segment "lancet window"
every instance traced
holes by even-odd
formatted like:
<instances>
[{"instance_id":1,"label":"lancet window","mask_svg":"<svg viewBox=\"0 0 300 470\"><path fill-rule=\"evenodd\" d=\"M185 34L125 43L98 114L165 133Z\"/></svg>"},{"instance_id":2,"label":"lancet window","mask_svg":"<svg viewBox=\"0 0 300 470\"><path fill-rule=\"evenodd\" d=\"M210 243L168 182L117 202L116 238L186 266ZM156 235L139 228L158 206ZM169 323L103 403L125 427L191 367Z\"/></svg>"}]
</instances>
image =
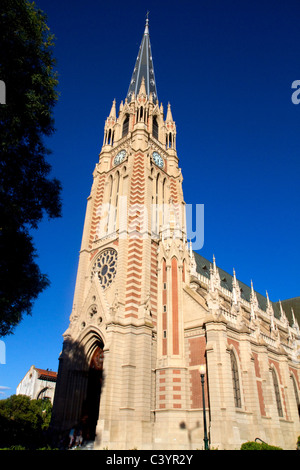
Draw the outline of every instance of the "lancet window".
<instances>
[{"instance_id":1,"label":"lancet window","mask_svg":"<svg viewBox=\"0 0 300 470\"><path fill-rule=\"evenodd\" d=\"M274 387L276 403L279 417L283 417L283 413L281 401L280 393L277 375L273 367L272 369L272 378Z\"/></svg>"},{"instance_id":2,"label":"lancet window","mask_svg":"<svg viewBox=\"0 0 300 470\"><path fill-rule=\"evenodd\" d=\"M298 390L295 378L292 374L292 379L293 385L295 396L297 407L299 416L300 418L300 403Z\"/></svg>"},{"instance_id":3,"label":"lancet window","mask_svg":"<svg viewBox=\"0 0 300 470\"><path fill-rule=\"evenodd\" d=\"M153 119L153 137L157 139L158 141L158 124L156 116L154 116Z\"/></svg>"},{"instance_id":4,"label":"lancet window","mask_svg":"<svg viewBox=\"0 0 300 470\"><path fill-rule=\"evenodd\" d=\"M128 134L129 128L129 115L127 114L123 123L122 132L122 137L126 136Z\"/></svg>"},{"instance_id":5,"label":"lancet window","mask_svg":"<svg viewBox=\"0 0 300 470\"><path fill-rule=\"evenodd\" d=\"M237 362L235 354L232 350L230 356L231 361L232 377L233 384L234 400L235 405L237 408L241 408L241 396L240 385Z\"/></svg>"}]
</instances>

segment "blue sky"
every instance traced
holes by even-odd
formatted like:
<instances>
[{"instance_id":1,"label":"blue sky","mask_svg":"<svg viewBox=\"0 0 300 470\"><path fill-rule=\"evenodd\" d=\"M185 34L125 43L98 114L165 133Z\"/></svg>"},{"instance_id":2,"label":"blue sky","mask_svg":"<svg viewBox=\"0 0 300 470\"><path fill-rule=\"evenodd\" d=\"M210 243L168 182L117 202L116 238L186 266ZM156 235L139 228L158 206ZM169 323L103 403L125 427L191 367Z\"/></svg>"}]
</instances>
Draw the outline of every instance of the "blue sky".
<instances>
[{"instance_id":1,"label":"blue sky","mask_svg":"<svg viewBox=\"0 0 300 470\"><path fill-rule=\"evenodd\" d=\"M150 35L158 95L166 110L169 101L177 128L177 150L184 179L183 188L186 203L204 204L205 216L204 245L199 253L211 260L214 253L218 265L231 274L234 267L238 278L247 284L253 280L255 290L265 295L266 289L272 301L299 296L299 234L300 106L292 103L292 82L300 79L300 5L298 1L234 0L144 1L109 2L100 0L37 0L37 5L47 13L49 26L56 37L55 55L58 62L60 100L55 109L56 134L47 142L53 153L49 159L55 176L63 182L63 217L51 222L45 220L33 234L42 272L48 273L52 285L36 301L31 317L26 317L11 336L4 338L6 350L6 364L0 364L0 399L14 393L19 382L33 363L36 367L57 370L64 332L67 328L72 305L86 204L92 182L92 174L102 145L104 123L115 97L118 106L125 98L144 28L146 12L150 11Z\"/></svg>"}]
</instances>

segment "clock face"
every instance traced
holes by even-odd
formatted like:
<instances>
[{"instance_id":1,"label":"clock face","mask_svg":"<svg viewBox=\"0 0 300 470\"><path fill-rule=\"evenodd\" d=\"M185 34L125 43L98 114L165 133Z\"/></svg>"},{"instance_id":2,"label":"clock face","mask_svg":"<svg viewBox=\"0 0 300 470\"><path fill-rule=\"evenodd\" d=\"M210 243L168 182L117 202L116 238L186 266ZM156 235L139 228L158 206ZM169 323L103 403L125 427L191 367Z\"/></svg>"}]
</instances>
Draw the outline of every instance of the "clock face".
<instances>
[{"instance_id":1,"label":"clock face","mask_svg":"<svg viewBox=\"0 0 300 470\"><path fill-rule=\"evenodd\" d=\"M116 165L121 163L125 158L126 156L126 152L125 150L121 150L116 156L114 160L114 164Z\"/></svg>"},{"instance_id":2,"label":"clock face","mask_svg":"<svg viewBox=\"0 0 300 470\"><path fill-rule=\"evenodd\" d=\"M161 168L163 168L164 164L163 158L162 158L158 152L153 152L152 157L155 164Z\"/></svg>"}]
</instances>

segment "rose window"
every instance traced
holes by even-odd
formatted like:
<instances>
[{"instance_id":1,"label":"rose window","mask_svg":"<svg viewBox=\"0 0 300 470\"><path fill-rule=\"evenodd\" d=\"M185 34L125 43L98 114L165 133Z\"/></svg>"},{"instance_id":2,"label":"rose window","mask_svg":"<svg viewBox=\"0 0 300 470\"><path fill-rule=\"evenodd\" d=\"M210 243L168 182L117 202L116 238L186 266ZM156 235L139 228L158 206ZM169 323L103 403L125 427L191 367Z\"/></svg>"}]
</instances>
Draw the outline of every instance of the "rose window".
<instances>
[{"instance_id":1,"label":"rose window","mask_svg":"<svg viewBox=\"0 0 300 470\"><path fill-rule=\"evenodd\" d=\"M112 249L107 249L99 254L93 266L92 271L92 277L96 274L99 280L101 287L105 289L111 284L116 274L117 256L117 252Z\"/></svg>"}]
</instances>

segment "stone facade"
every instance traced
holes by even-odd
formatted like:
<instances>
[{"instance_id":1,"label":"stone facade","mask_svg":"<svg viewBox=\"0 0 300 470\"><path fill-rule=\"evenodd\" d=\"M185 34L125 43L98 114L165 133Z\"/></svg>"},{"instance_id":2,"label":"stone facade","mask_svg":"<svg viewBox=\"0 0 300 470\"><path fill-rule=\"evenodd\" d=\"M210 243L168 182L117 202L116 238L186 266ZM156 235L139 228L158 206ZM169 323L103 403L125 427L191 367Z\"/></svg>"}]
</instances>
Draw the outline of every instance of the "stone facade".
<instances>
[{"instance_id":1,"label":"stone facade","mask_svg":"<svg viewBox=\"0 0 300 470\"><path fill-rule=\"evenodd\" d=\"M149 76L141 77L137 93L131 88L117 115L115 100L105 124L103 145L93 175L93 184L88 200L70 326L64 334L64 345L60 360L52 423L54 429L62 431L81 423L89 438L95 438L94 449L203 449L203 405L199 366L205 363L207 368L204 385L208 436L211 447L221 449L239 449L242 442L259 438L271 444L294 449L300 432L299 419L300 362L299 349L300 333L296 318L290 326L282 307L278 311L266 296L262 300L252 287L241 286L234 273L224 282L224 272L217 267L214 258L211 263L193 251L186 238L185 205L182 189L182 176L176 150L176 127L169 104L165 119L163 107L147 88L154 75L145 65ZM140 50L150 50L148 22Z\"/></svg>"}]
</instances>

